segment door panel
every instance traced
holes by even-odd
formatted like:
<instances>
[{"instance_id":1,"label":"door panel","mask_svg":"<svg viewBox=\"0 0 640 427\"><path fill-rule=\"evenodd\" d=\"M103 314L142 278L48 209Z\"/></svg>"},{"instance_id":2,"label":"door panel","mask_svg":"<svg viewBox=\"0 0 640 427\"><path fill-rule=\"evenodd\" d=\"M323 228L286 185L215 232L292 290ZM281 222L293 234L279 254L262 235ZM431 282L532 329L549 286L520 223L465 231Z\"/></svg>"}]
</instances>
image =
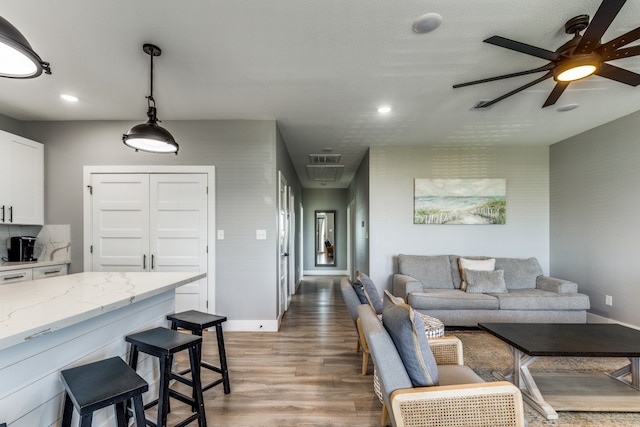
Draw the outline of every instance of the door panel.
<instances>
[{"instance_id":1,"label":"door panel","mask_svg":"<svg viewBox=\"0 0 640 427\"><path fill-rule=\"evenodd\" d=\"M283 174L279 170L279 195L278 199L279 223L279 250L280 256L278 268L278 318L280 319L288 307L288 285L289 263L289 226L287 181Z\"/></svg>"},{"instance_id":2,"label":"door panel","mask_svg":"<svg viewBox=\"0 0 640 427\"><path fill-rule=\"evenodd\" d=\"M207 272L207 174L153 174L150 178L150 252L153 256L152 271L190 272ZM177 295L184 294L176 299L176 311L187 309L198 309L206 311L207 291L207 278L176 289Z\"/></svg>"},{"instance_id":3,"label":"door panel","mask_svg":"<svg viewBox=\"0 0 640 427\"><path fill-rule=\"evenodd\" d=\"M145 174L92 174L91 179L92 193L93 231L93 271L145 271L146 266L148 270L148 251L149 229L149 176Z\"/></svg>"}]
</instances>

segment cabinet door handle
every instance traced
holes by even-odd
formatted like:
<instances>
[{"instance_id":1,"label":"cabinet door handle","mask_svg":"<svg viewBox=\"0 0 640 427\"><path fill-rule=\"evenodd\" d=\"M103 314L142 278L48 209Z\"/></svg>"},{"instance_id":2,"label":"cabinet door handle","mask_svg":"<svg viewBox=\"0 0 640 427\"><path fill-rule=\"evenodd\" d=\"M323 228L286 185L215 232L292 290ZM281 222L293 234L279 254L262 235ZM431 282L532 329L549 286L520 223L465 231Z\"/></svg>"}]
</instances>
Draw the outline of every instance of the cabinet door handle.
<instances>
[{"instance_id":1,"label":"cabinet door handle","mask_svg":"<svg viewBox=\"0 0 640 427\"><path fill-rule=\"evenodd\" d=\"M62 272L61 271L59 268L58 270L54 270L46 271L43 273L46 275L58 273Z\"/></svg>"},{"instance_id":2,"label":"cabinet door handle","mask_svg":"<svg viewBox=\"0 0 640 427\"><path fill-rule=\"evenodd\" d=\"M20 279L25 277L25 274L21 274L21 275L12 276L4 277L3 280L6 281L11 280Z\"/></svg>"},{"instance_id":3,"label":"cabinet door handle","mask_svg":"<svg viewBox=\"0 0 640 427\"><path fill-rule=\"evenodd\" d=\"M154 267L154 256L152 253L151 258L151 268L153 271Z\"/></svg>"},{"instance_id":4,"label":"cabinet door handle","mask_svg":"<svg viewBox=\"0 0 640 427\"><path fill-rule=\"evenodd\" d=\"M146 270L146 254L144 254L143 257L143 270Z\"/></svg>"},{"instance_id":5,"label":"cabinet door handle","mask_svg":"<svg viewBox=\"0 0 640 427\"><path fill-rule=\"evenodd\" d=\"M13 223L13 208L11 205L9 208L9 222Z\"/></svg>"},{"instance_id":6,"label":"cabinet door handle","mask_svg":"<svg viewBox=\"0 0 640 427\"><path fill-rule=\"evenodd\" d=\"M3 205L1 209L2 209L2 218L0 222L5 222L5 205Z\"/></svg>"}]
</instances>

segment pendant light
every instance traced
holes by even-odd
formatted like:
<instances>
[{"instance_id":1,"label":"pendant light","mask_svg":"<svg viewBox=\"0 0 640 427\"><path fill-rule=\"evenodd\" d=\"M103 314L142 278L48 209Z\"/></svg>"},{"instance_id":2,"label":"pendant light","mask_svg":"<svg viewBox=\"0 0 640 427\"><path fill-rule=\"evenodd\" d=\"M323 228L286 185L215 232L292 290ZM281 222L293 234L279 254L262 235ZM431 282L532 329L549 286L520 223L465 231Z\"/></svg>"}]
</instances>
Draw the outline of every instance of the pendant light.
<instances>
[{"instance_id":1,"label":"pendant light","mask_svg":"<svg viewBox=\"0 0 640 427\"><path fill-rule=\"evenodd\" d=\"M38 77L43 71L47 74L51 74L50 66L48 62L43 62L39 56L34 52L26 38L10 23L5 19L0 16L0 77L23 79Z\"/></svg>"},{"instance_id":2,"label":"pendant light","mask_svg":"<svg viewBox=\"0 0 640 427\"><path fill-rule=\"evenodd\" d=\"M122 139L124 144L138 151L142 151L156 153L178 153L179 147L171 134L166 130L157 124L157 112L153 95L153 57L162 55L160 48L152 44L143 44L143 51L150 56L151 60L150 73L150 95L146 97L148 101L148 121L143 124L139 124L131 128L127 134L124 134Z\"/></svg>"}]
</instances>

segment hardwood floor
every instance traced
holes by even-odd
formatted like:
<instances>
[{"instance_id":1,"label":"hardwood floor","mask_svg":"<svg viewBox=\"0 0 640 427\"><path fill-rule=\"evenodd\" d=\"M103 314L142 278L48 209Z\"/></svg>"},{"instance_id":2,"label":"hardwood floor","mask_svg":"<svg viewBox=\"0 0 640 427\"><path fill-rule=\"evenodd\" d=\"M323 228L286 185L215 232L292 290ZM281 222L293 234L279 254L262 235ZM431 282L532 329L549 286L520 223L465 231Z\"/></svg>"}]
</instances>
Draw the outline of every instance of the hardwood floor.
<instances>
[{"instance_id":1,"label":"hardwood floor","mask_svg":"<svg viewBox=\"0 0 640 427\"><path fill-rule=\"evenodd\" d=\"M379 426L381 405L374 394L372 386L372 363L369 367L369 375L361 376L361 354L356 352L356 332L340 293L339 278L317 276L305 278L294 295L279 332L226 332L224 337L231 382L231 394L225 395L220 385L204 392L208 426L297 426ZM218 360L214 332L204 335L203 359L214 362ZM187 408L172 401L171 425L185 416ZM214 379L214 374L204 369L203 379ZM186 366L185 360L180 360L180 366Z\"/></svg>"}]
</instances>

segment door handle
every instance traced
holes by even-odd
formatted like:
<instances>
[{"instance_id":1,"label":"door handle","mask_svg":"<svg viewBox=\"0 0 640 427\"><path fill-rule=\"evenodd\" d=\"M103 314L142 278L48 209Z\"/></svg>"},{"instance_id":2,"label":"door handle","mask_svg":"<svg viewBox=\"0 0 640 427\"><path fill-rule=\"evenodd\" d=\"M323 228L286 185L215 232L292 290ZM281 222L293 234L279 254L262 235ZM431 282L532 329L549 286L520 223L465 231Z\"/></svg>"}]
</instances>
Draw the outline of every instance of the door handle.
<instances>
[{"instance_id":1,"label":"door handle","mask_svg":"<svg viewBox=\"0 0 640 427\"><path fill-rule=\"evenodd\" d=\"M9 222L13 223L13 208L11 205L9 208Z\"/></svg>"},{"instance_id":2,"label":"door handle","mask_svg":"<svg viewBox=\"0 0 640 427\"><path fill-rule=\"evenodd\" d=\"M151 258L151 270L155 269L154 268L154 256L152 253Z\"/></svg>"},{"instance_id":3,"label":"door handle","mask_svg":"<svg viewBox=\"0 0 640 427\"><path fill-rule=\"evenodd\" d=\"M288 252L284 252L283 254L282 252L282 256L288 257L289 255L289 253Z\"/></svg>"},{"instance_id":4,"label":"door handle","mask_svg":"<svg viewBox=\"0 0 640 427\"><path fill-rule=\"evenodd\" d=\"M3 205L1 209L2 209L2 218L0 222L5 222L5 205Z\"/></svg>"},{"instance_id":5,"label":"door handle","mask_svg":"<svg viewBox=\"0 0 640 427\"><path fill-rule=\"evenodd\" d=\"M146 254L143 254L143 270L146 270Z\"/></svg>"}]
</instances>

